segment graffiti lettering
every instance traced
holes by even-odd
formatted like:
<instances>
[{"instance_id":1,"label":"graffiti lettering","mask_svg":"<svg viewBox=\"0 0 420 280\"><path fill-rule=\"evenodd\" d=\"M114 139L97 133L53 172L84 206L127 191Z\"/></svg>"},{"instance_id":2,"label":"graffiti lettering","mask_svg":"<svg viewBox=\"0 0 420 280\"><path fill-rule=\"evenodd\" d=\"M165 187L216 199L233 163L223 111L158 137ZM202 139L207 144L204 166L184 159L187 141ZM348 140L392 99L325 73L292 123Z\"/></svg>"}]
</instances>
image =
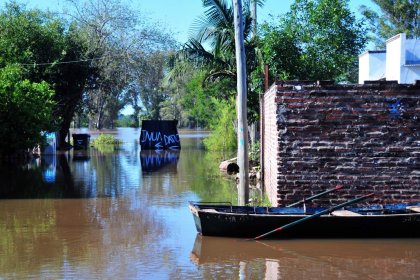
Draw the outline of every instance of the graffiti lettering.
<instances>
[{"instance_id":1,"label":"graffiti lettering","mask_svg":"<svg viewBox=\"0 0 420 280\"><path fill-rule=\"evenodd\" d=\"M178 134L165 135L160 132L151 132L146 130L142 130L141 139L141 143L145 143L149 145L150 146L154 146L155 151L156 150L161 150L165 148L174 149L179 149L180 145L179 146L180 141L179 136Z\"/></svg>"},{"instance_id":2,"label":"graffiti lettering","mask_svg":"<svg viewBox=\"0 0 420 280\"><path fill-rule=\"evenodd\" d=\"M180 150L181 146L180 140L177 129L177 120L142 120L142 128L140 138L140 143L142 150L154 150L158 151L170 149L171 150Z\"/></svg>"},{"instance_id":3,"label":"graffiti lettering","mask_svg":"<svg viewBox=\"0 0 420 280\"><path fill-rule=\"evenodd\" d=\"M150 132L146 130L142 130L142 137L141 142L143 143L149 141L147 142L152 142L161 141L162 139L161 133L159 132Z\"/></svg>"},{"instance_id":4,"label":"graffiti lettering","mask_svg":"<svg viewBox=\"0 0 420 280\"><path fill-rule=\"evenodd\" d=\"M170 144L174 144L179 143L179 135L174 135L174 134L172 135L164 135L164 139L165 145L169 146L173 146Z\"/></svg>"}]
</instances>

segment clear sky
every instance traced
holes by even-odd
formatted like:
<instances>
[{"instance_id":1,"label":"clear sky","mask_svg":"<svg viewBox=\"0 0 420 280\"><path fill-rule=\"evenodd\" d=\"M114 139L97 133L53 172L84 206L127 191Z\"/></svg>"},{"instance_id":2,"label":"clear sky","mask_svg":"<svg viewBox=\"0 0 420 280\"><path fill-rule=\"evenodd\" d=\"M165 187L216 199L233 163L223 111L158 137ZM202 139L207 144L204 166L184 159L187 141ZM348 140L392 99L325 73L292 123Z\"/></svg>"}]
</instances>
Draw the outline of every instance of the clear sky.
<instances>
[{"instance_id":1,"label":"clear sky","mask_svg":"<svg viewBox=\"0 0 420 280\"><path fill-rule=\"evenodd\" d=\"M138 10L142 11L146 16L168 28L173 32L178 41L182 43L187 41L190 28L193 21L204 13L201 0L123 0ZM287 12L294 0L266 0L264 6L258 10L258 21L262 22L270 19L270 15L276 16ZM29 7L36 7L44 10L49 9L53 11L58 10L62 10L65 6L65 0L18 0L16 2L28 4ZM350 0L349 5L351 11L358 15L358 7L361 5L374 6L370 0ZM0 7L2 7L10 0L0 0Z\"/></svg>"}]
</instances>

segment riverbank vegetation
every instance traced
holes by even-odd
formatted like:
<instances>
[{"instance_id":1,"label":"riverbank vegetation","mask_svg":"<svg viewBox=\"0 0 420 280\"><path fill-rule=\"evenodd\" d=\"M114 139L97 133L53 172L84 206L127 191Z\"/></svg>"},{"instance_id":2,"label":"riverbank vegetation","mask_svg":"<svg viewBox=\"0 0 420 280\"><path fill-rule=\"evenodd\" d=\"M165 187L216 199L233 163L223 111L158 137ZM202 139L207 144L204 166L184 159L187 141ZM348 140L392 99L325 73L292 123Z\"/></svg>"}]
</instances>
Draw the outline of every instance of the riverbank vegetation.
<instances>
[{"instance_id":1,"label":"riverbank vegetation","mask_svg":"<svg viewBox=\"0 0 420 280\"><path fill-rule=\"evenodd\" d=\"M149 19L145 14L120 0L66 0L67 10L61 13L52 13L29 8L14 1L5 4L0 11L0 113L2 129L0 133L1 155L27 149L42 141L43 132L58 131L60 148L67 148L66 136L70 127L83 125L98 129L120 126L138 127L143 119L178 119L180 126L210 128L213 132L205 147L215 150L230 150L236 147L235 126L236 67L234 44L233 10L228 0L201 0L206 13L192 24L190 39L186 42L177 42L172 36L172 31ZM418 11L418 5L406 0L398 10L387 9L388 0L374 1L381 9L380 13L364 8L364 20L359 20L350 12L347 0L295 0L287 14L277 16L257 27L256 19L257 9L264 9L264 0L248 0L243 6L247 75L248 119L251 124L259 121L259 94L263 92L264 65L269 64L269 83L275 80L333 80L343 82L356 82L357 58L369 41L376 37L403 31L410 37L418 36L418 13L409 12L399 17L387 17L405 11ZM126 107L132 108L132 114L124 116L119 113Z\"/></svg>"},{"instance_id":2,"label":"riverbank vegetation","mask_svg":"<svg viewBox=\"0 0 420 280\"><path fill-rule=\"evenodd\" d=\"M91 145L98 150L103 153L109 153L113 152L119 148L122 143L122 141L115 138L113 135L109 134L101 134L91 142Z\"/></svg>"}]
</instances>

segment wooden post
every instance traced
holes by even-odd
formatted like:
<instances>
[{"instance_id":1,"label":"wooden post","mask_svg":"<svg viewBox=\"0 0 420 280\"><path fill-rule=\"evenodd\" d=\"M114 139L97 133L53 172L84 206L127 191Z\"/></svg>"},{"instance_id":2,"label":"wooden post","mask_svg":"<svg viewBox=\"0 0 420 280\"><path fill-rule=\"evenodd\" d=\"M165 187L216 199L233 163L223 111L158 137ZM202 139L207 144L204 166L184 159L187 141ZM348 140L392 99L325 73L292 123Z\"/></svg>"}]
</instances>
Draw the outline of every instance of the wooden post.
<instances>
[{"instance_id":1,"label":"wooden post","mask_svg":"<svg viewBox=\"0 0 420 280\"><path fill-rule=\"evenodd\" d=\"M239 174L238 197L238 205L247 205L249 198L249 173L248 150L247 112L247 99L246 64L244 44L243 31L242 4L242 0L233 0L234 16L235 38L236 61L237 69L237 104L238 108L237 112L238 118L238 158Z\"/></svg>"},{"instance_id":2,"label":"wooden post","mask_svg":"<svg viewBox=\"0 0 420 280\"><path fill-rule=\"evenodd\" d=\"M265 92L268 91L269 87L269 68L268 64L265 64L264 70L265 86Z\"/></svg>"}]
</instances>

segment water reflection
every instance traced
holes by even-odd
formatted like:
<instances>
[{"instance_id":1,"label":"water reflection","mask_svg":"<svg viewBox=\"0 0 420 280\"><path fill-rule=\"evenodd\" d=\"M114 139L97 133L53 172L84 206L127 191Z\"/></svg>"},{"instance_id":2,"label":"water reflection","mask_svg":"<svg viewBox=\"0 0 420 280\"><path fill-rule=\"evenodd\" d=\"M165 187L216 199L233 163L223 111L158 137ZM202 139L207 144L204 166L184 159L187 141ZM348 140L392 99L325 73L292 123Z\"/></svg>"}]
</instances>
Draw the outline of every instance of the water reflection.
<instances>
[{"instance_id":1,"label":"water reflection","mask_svg":"<svg viewBox=\"0 0 420 280\"><path fill-rule=\"evenodd\" d=\"M75 161L86 161L90 160L91 156L90 155L90 150L73 150L72 155L73 155L72 160Z\"/></svg>"},{"instance_id":2,"label":"water reflection","mask_svg":"<svg viewBox=\"0 0 420 280\"><path fill-rule=\"evenodd\" d=\"M237 201L236 187L232 181L221 176L218 167L221 158L216 154L202 150L202 132L189 131L180 133L183 149L168 164L153 172L143 172L142 159L139 142L139 129L121 129L109 132L124 141L119 150L107 149L98 150L91 148L82 154L72 151L51 157L45 157L21 167L0 166L0 279L241 279L315 279L365 278L386 279L420 279L420 240L369 240L285 241L258 243L234 239L212 238L198 238L192 254L191 250L197 235L193 220L187 206L187 201ZM94 139L97 134L89 132Z\"/></svg>"},{"instance_id":3,"label":"water reflection","mask_svg":"<svg viewBox=\"0 0 420 280\"><path fill-rule=\"evenodd\" d=\"M271 240L260 242L238 239L232 239L197 236L190 257L192 262L204 269L204 274L217 278L227 274L238 275L240 279L244 274L246 279L381 279L418 279L420 272L418 268L420 254L419 250L420 243L417 239L405 240L324 240ZM217 273L211 268L217 264L219 268Z\"/></svg>"},{"instance_id":4,"label":"water reflection","mask_svg":"<svg viewBox=\"0 0 420 280\"><path fill-rule=\"evenodd\" d=\"M130 266L139 260L145 260L150 244L154 244L156 238L161 238L164 231L161 221L155 218L155 212L146 205L134 204L127 199L119 200L110 199L78 200L51 200L20 200L3 201L0 205L0 251L0 277L13 278L21 278L31 275L39 276L46 272L45 278L80 278L88 279L109 278L115 275L120 279L138 274L130 272ZM118 266L113 267L119 271L113 271L110 264L118 260Z\"/></svg>"},{"instance_id":5,"label":"water reflection","mask_svg":"<svg viewBox=\"0 0 420 280\"><path fill-rule=\"evenodd\" d=\"M64 154L59 154L55 155L47 155L41 159L39 158L23 166L7 165L0 166L0 199L35 198L75 198L84 197L83 191L84 187L80 182L74 182L71 170L69 165L67 156Z\"/></svg>"},{"instance_id":6,"label":"water reflection","mask_svg":"<svg viewBox=\"0 0 420 280\"><path fill-rule=\"evenodd\" d=\"M177 164L180 155L180 151L174 150L158 150L160 151L152 150L143 150L140 152L141 166L143 172L154 172L162 169L163 167L168 172L172 172L177 173Z\"/></svg>"},{"instance_id":7,"label":"water reflection","mask_svg":"<svg viewBox=\"0 0 420 280\"><path fill-rule=\"evenodd\" d=\"M51 183L55 182L56 178L56 177L57 157L55 153L49 153L51 154L46 154L43 158L44 169L43 172L43 180L47 183ZM42 161L38 157L37 161Z\"/></svg>"}]
</instances>

